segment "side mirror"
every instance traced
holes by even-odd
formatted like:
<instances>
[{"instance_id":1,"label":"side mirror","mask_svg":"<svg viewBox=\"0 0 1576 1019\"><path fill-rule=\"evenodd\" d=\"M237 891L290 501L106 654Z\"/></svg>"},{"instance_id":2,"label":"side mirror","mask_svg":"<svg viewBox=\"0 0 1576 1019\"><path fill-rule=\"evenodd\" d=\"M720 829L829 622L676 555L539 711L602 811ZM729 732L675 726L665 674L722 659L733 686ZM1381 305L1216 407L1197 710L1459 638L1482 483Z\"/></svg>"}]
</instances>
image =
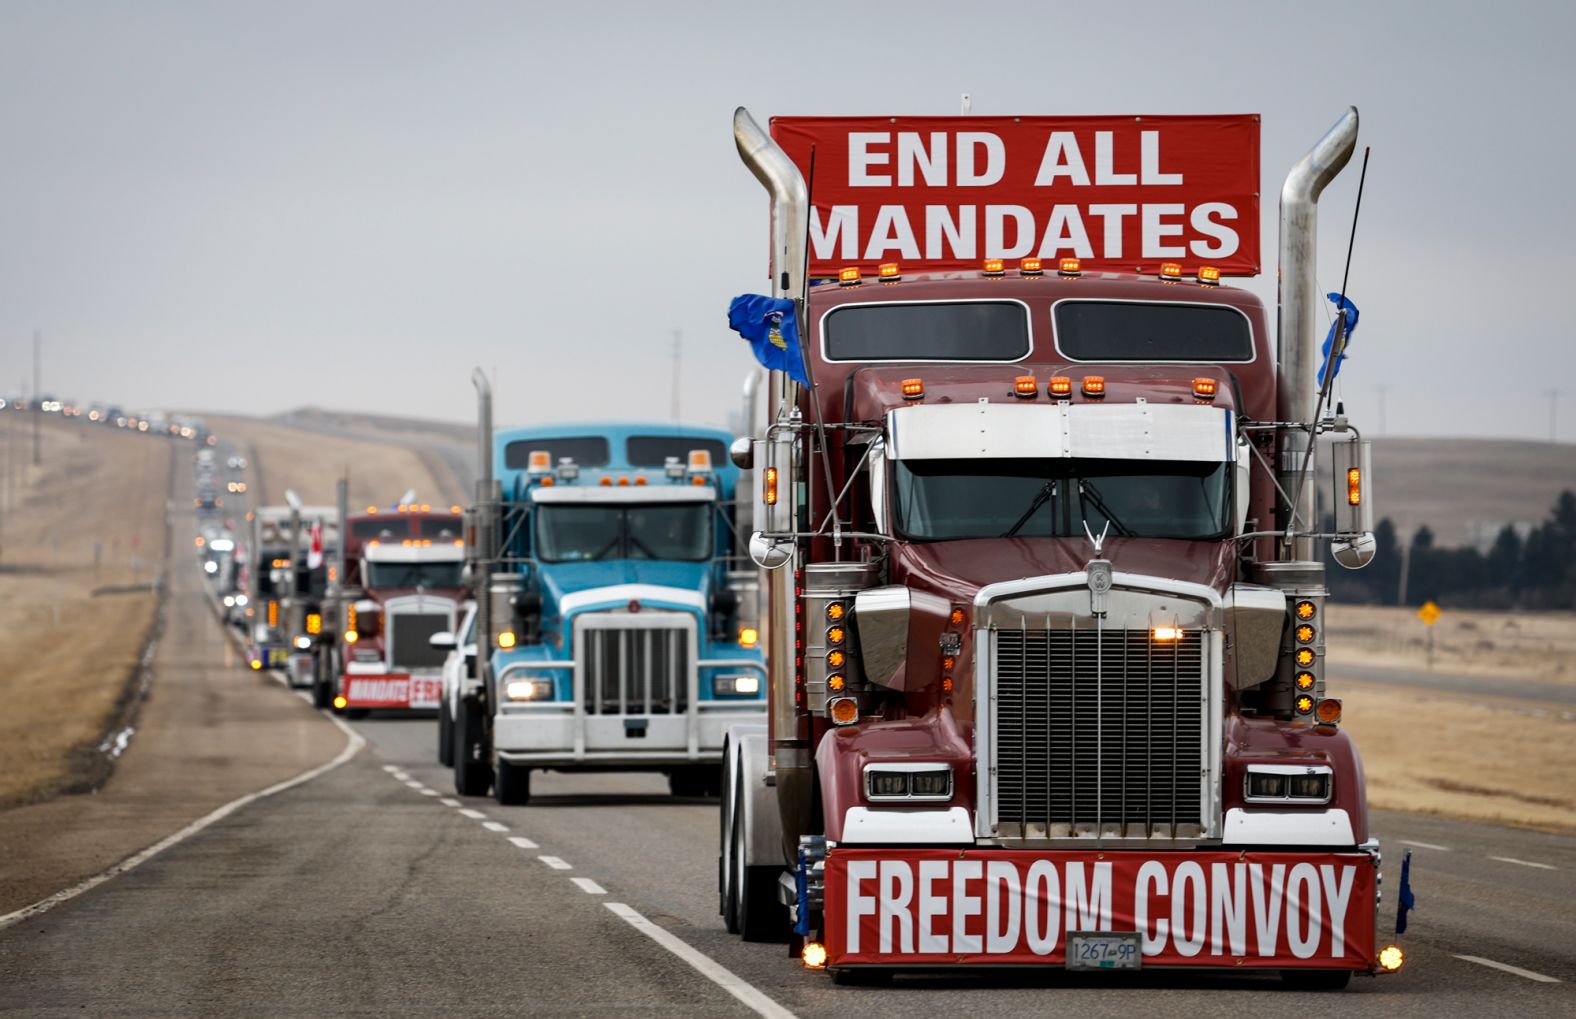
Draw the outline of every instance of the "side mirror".
<instances>
[{"instance_id":1,"label":"side mirror","mask_svg":"<svg viewBox=\"0 0 1576 1019\"><path fill-rule=\"evenodd\" d=\"M450 650L454 649L457 645L456 636L451 632L445 631L432 634L429 638L429 645L435 649Z\"/></svg>"},{"instance_id":2,"label":"side mirror","mask_svg":"<svg viewBox=\"0 0 1576 1019\"><path fill-rule=\"evenodd\" d=\"M1364 441L1337 442L1332 445L1334 529L1337 536L1331 542L1331 554L1338 564L1349 569L1360 569L1372 561L1376 550L1372 503L1371 444Z\"/></svg>"},{"instance_id":3,"label":"side mirror","mask_svg":"<svg viewBox=\"0 0 1576 1019\"><path fill-rule=\"evenodd\" d=\"M762 532L758 531L752 534L749 543L749 553L753 562L762 569L775 570L787 564L792 555L793 545L790 540L771 541Z\"/></svg>"},{"instance_id":4,"label":"side mirror","mask_svg":"<svg viewBox=\"0 0 1576 1019\"><path fill-rule=\"evenodd\" d=\"M734 465L740 470L748 471L753 469L753 442L748 436L736 438L730 446L730 457Z\"/></svg>"},{"instance_id":5,"label":"side mirror","mask_svg":"<svg viewBox=\"0 0 1576 1019\"><path fill-rule=\"evenodd\" d=\"M1366 533L1360 536L1334 539L1331 543L1331 554L1338 564L1348 569L1361 569L1370 563L1376 554L1376 539L1372 533Z\"/></svg>"}]
</instances>

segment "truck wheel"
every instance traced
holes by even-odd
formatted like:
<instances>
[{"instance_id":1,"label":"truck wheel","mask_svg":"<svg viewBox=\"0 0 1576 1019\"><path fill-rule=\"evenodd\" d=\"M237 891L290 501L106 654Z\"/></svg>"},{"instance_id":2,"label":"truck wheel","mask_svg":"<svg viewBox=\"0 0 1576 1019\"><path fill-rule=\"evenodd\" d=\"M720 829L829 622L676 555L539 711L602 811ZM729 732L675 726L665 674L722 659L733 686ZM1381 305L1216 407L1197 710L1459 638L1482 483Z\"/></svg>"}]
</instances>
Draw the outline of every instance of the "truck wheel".
<instances>
[{"instance_id":1,"label":"truck wheel","mask_svg":"<svg viewBox=\"0 0 1576 1019\"><path fill-rule=\"evenodd\" d=\"M313 684L313 706L318 709L328 709L332 707L333 696L332 691L332 685L326 673L326 669L320 666Z\"/></svg>"},{"instance_id":2,"label":"truck wheel","mask_svg":"<svg viewBox=\"0 0 1576 1019\"><path fill-rule=\"evenodd\" d=\"M737 935L736 906L732 883L732 860L737 848L734 844L733 813L739 809L739 799L733 792L736 783L730 781L726 786L727 794L723 796L719 811L720 830L719 835L718 872L719 910L724 919L728 933ZM731 758L725 754L725 762Z\"/></svg>"},{"instance_id":3,"label":"truck wheel","mask_svg":"<svg viewBox=\"0 0 1576 1019\"><path fill-rule=\"evenodd\" d=\"M454 762L452 725L450 709L445 692L440 697L440 702L438 716L438 745L437 754L438 762L442 765L452 767Z\"/></svg>"},{"instance_id":4,"label":"truck wheel","mask_svg":"<svg viewBox=\"0 0 1576 1019\"><path fill-rule=\"evenodd\" d=\"M462 700L458 707L455 729L453 733L454 785L456 793L463 796L486 796L492 775L482 752L480 708L471 701Z\"/></svg>"},{"instance_id":5,"label":"truck wheel","mask_svg":"<svg viewBox=\"0 0 1576 1019\"><path fill-rule=\"evenodd\" d=\"M781 868L766 866L748 866L744 844L742 811L735 811L734 820L735 839L732 852L734 864L733 894L736 901L736 928L746 942L781 942L786 940L789 930L787 909L777 900L777 878Z\"/></svg>"},{"instance_id":6,"label":"truck wheel","mask_svg":"<svg viewBox=\"0 0 1576 1019\"><path fill-rule=\"evenodd\" d=\"M1289 990L1312 991L1337 991L1346 988L1350 981L1351 970L1282 970L1281 975L1284 986Z\"/></svg>"},{"instance_id":7,"label":"truck wheel","mask_svg":"<svg viewBox=\"0 0 1576 1019\"><path fill-rule=\"evenodd\" d=\"M496 767L493 782L494 799L501 805L526 805L530 799L530 769L499 760Z\"/></svg>"}]
</instances>

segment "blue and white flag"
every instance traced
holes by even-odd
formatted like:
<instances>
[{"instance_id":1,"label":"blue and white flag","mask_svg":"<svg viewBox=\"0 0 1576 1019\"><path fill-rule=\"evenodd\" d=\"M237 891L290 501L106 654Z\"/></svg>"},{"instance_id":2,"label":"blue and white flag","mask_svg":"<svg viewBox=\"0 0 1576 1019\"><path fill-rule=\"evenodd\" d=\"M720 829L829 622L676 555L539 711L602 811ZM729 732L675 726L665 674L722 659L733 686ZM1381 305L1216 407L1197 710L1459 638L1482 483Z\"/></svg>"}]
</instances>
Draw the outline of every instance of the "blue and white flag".
<instances>
[{"instance_id":1,"label":"blue and white flag","mask_svg":"<svg viewBox=\"0 0 1576 1019\"><path fill-rule=\"evenodd\" d=\"M782 370L801 384L809 385L803 365L794 304L790 299L776 299L759 295L741 295L731 301L728 318L729 326L749 342L759 363L770 370Z\"/></svg>"},{"instance_id":2,"label":"blue and white flag","mask_svg":"<svg viewBox=\"0 0 1576 1019\"><path fill-rule=\"evenodd\" d=\"M1323 357L1317 377L1321 388L1325 383L1326 368L1331 362L1331 349L1335 341L1337 328L1341 322L1339 313L1344 309L1345 328L1340 350L1335 352L1333 366L1330 373L1331 381L1338 374L1352 335L1357 326L1359 314L1357 307L1340 293L1329 293L1326 298L1337 305L1338 316L1332 323L1322 347Z\"/></svg>"}]
</instances>

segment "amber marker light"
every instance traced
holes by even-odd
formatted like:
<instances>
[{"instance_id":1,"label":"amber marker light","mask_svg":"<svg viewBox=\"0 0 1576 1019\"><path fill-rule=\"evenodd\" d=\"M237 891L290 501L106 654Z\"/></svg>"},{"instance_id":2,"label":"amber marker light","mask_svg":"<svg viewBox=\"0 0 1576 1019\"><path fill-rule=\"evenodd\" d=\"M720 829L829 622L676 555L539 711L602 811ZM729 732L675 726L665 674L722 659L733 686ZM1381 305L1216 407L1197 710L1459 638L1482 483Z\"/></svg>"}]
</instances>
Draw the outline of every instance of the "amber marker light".
<instances>
[{"instance_id":1,"label":"amber marker light","mask_svg":"<svg viewBox=\"0 0 1576 1019\"><path fill-rule=\"evenodd\" d=\"M965 614L962 608L952 608L949 618L950 624L954 626L961 626L965 620Z\"/></svg>"},{"instance_id":2,"label":"amber marker light","mask_svg":"<svg viewBox=\"0 0 1576 1019\"><path fill-rule=\"evenodd\" d=\"M257 659L251 659L249 665L254 670L261 670L263 666L261 660Z\"/></svg>"},{"instance_id":3,"label":"amber marker light","mask_svg":"<svg viewBox=\"0 0 1576 1019\"><path fill-rule=\"evenodd\" d=\"M1048 395L1056 398L1063 399L1070 397L1072 390L1072 383L1069 376L1055 376L1049 379L1047 386Z\"/></svg>"},{"instance_id":4,"label":"amber marker light","mask_svg":"<svg viewBox=\"0 0 1576 1019\"><path fill-rule=\"evenodd\" d=\"M831 622L837 622L842 620L846 614L845 606L841 603L837 602L832 602L827 607L825 611L827 620Z\"/></svg>"},{"instance_id":5,"label":"amber marker light","mask_svg":"<svg viewBox=\"0 0 1576 1019\"><path fill-rule=\"evenodd\" d=\"M832 626L826 632L827 641L831 644L835 645L839 645L844 642L846 635L846 630L841 626Z\"/></svg>"},{"instance_id":6,"label":"amber marker light","mask_svg":"<svg viewBox=\"0 0 1576 1019\"><path fill-rule=\"evenodd\" d=\"M1163 262L1160 267L1158 275L1160 279L1168 281L1180 281L1182 274L1182 268L1179 263L1171 262Z\"/></svg>"},{"instance_id":7,"label":"amber marker light","mask_svg":"<svg viewBox=\"0 0 1576 1019\"><path fill-rule=\"evenodd\" d=\"M1347 470L1348 498L1349 505L1356 506L1361 504L1361 469L1354 467Z\"/></svg>"},{"instance_id":8,"label":"amber marker light","mask_svg":"<svg viewBox=\"0 0 1576 1019\"><path fill-rule=\"evenodd\" d=\"M1314 675L1310 672L1303 671L1297 674L1294 680L1295 684L1299 690L1307 691L1312 689L1316 681Z\"/></svg>"},{"instance_id":9,"label":"amber marker light","mask_svg":"<svg viewBox=\"0 0 1576 1019\"><path fill-rule=\"evenodd\" d=\"M861 283L861 275L858 267L845 267L839 271L839 285L845 287L856 286Z\"/></svg>"},{"instance_id":10,"label":"amber marker light","mask_svg":"<svg viewBox=\"0 0 1576 1019\"><path fill-rule=\"evenodd\" d=\"M1313 618L1316 612L1316 606L1312 601L1304 600L1298 602L1295 607L1295 613L1298 619L1303 620L1308 620Z\"/></svg>"},{"instance_id":11,"label":"amber marker light","mask_svg":"<svg viewBox=\"0 0 1576 1019\"><path fill-rule=\"evenodd\" d=\"M945 672L950 672L956 667L956 657L948 655L943 657L942 662L942 667Z\"/></svg>"},{"instance_id":12,"label":"amber marker light","mask_svg":"<svg viewBox=\"0 0 1576 1019\"><path fill-rule=\"evenodd\" d=\"M766 467L763 476L763 499L767 506L776 505L778 500L778 469L774 467Z\"/></svg>"},{"instance_id":13,"label":"amber marker light","mask_svg":"<svg viewBox=\"0 0 1576 1019\"><path fill-rule=\"evenodd\" d=\"M758 629L753 627L744 627L739 630L738 643L742 646L748 648L753 648L758 644L759 636Z\"/></svg>"},{"instance_id":14,"label":"amber marker light","mask_svg":"<svg viewBox=\"0 0 1576 1019\"><path fill-rule=\"evenodd\" d=\"M1023 375L1015 378L1014 387L1015 395L1021 398L1033 399L1038 392L1036 379L1031 375Z\"/></svg>"},{"instance_id":15,"label":"amber marker light","mask_svg":"<svg viewBox=\"0 0 1576 1019\"><path fill-rule=\"evenodd\" d=\"M1105 393L1105 381L1103 376L1085 376L1082 381L1082 392L1086 397L1095 398L1103 397Z\"/></svg>"},{"instance_id":16,"label":"amber marker light","mask_svg":"<svg viewBox=\"0 0 1576 1019\"><path fill-rule=\"evenodd\" d=\"M878 277L881 282L898 282L901 278L899 263L883 263L878 266Z\"/></svg>"},{"instance_id":17,"label":"amber marker light","mask_svg":"<svg viewBox=\"0 0 1576 1019\"><path fill-rule=\"evenodd\" d=\"M924 396L924 384L921 378L911 378L902 380L901 385L902 396L907 400L919 399Z\"/></svg>"},{"instance_id":18,"label":"amber marker light","mask_svg":"<svg viewBox=\"0 0 1576 1019\"><path fill-rule=\"evenodd\" d=\"M1058 268L1059 274L1064 277L1073 278L1077 277L1081 275L1081 261L1077 258L1069 257L1060 259Z\"/></svg>"},{"instance_id":19,"label":"amber marker light","mask_svg":"<svg viewBox=\"0 0 1576 1019\"><path fill-rule=\"evenodd\" d=\"M828 689L835 693L843 691L846 685L844 676L835 673L828 676L827 681Z\"/></svg>"},{"instance_id":20,"label":"amber marker light","mask_svg":"<svg viewBox=\"0 0 1576 1019\"><path fill-rule=\"evenodd\" d=\"M1296 627L1295 633L1297 641L1301 643L1310 643L1314 640L1316 633L1314 627L1308 624L1301 624Z\"/></svg>"},{"instance_id":21,"label":"amber marker light","mask_svg":"<svg viewBox=\"0 0 1576 1019\"><path fill-rule=\"evenodd\" d=\"M942 681L942 689L944 693L951 693L954 688L954 682L951 676L945 676Z\"/></svg>"},{"instance_id":22,"label":"amber marker light","mask_svg":"<svg viewBox=\"0 0 1576 1019\"><path fill-rule=\"evenodd\" d=\"M1318 701L1315 716L1321 724L1334 725L1340 721L1342 710L1341 701L1332 697Z\"/></svg>"},{"instance_id":23,"label":"amber marker light","mask_svg":"<svg viewBox=\"0 0 1576 1019\"><path fill-rule=\"evenodd\" d=\"M1313 709L1313 699L1309 696L1303 695L1296 698L1295 704L1296 710L1299 714L1309 714Z\"/></svg>"},{"instance_id":24,"label":"amber marker light","mask_svg":"<svg viewBox=\"0 0 1576 1019\"><path fill-rule=\"evenodd\" d=\"M1303 667L1309 667L1314 663L1315 657L1315 652L1310 648L1304 647L1297 650L1295 657L1296 665Z\"/></svg>"},{"instance_id":25,"label":"amber marker light","mask_svg":"<svg viewBox=\"0 0 1576 1019\"><path fill-rule=\"evenodd\" d=\"M987 259L983 262L982 269L982 274L989 278L998 278L1005 275L1004 261L1001 259Z\"/></svg>"},{"instance_id":26,"label":"amber marker light","mask_svg":"<svg viewBox=\"0 0 1576 1019\"><path fill-rule=\"evenodd\" d=\"M1219 267L1209 266L1201 266L1198 271L1197 276L1198 283L1208 286L1218 286L1221 281L1221 273Z\"/></svg>"},{"instance_id":27,"label":"amber marker light","mask_svg":"<svg viewBox=\"0 0 1576 1019\"><path fill-rule=\"evenodd\" d=\"M832 650L827 656L827 665L833 668L840 668L846 663L846 654L841 650Z\"/></svg>"},{"instance_id":28,"label":"amber marker light","mask_svg":"<svg viewBox=\"0 0 1576 1019\"><path fill-rule=\"evenodd\" d=\"M1041 259L1037 258L1024 258L1020 264L1020 274L1027 278L1037 278L1043 275L1043 264Z\"/></svg>"},{"instance_id":29,"label":"amber marker light","mask_svg":"<svg viewBox=\"0 0 1576 1019\"><path fill-rule=\"evenodd\" d=\"M612 487L612 480L609 476L604 476L599 479L599 485L605 487Z\"/></svg>"},{"instance_id":30,"label":"amber marker light","mask_svg":"<svg viewBox=\"0 0 1576 1019\"><path fill-rule=\"evenodd\" d=\"M1180 640L1184 634L1182 628L1171 626L1161 626L1153 628L1152 633L1152 639L1157 642L1174 642Z\"/></svg>"},{"instance_id":31,"label":"amber marker light","mask_svg":"<svg viewBox=\"0 0 1576 1019\"><path fill-rule=\"evenodd\" d=\"M1376 961L1385 972L1397 972L1405 965L1405 954L1399 945L1390 944L1380 951Z\"/></svg>"},{"instance_id":32,"label":"amber marker light","mask_svg":"<svg viewBox=\"0 0 1576 1019\"><path fill-rule=\"evenodd\" d=\"M359 634L357 630L353 629L348 629L344 634L344 641L348 644L355 644L359 639Z\"/></svg>"},{"instance_id":33,"label":"amber marker light","mask_svg":"<svg viewBox=\"0 0 1576 1019\"><path fill-rule=\"evenodd\" d=\"M1213 400L1217 393L1219 383L1215 379L1204 377L1199 377L1192 380L1192 388L1195 398L1202 400Z\"/></svg>"},{"instance_id":34,"label":"amber marker light","mask_svg":"<svg viewBox=\"0 0 1576 1019\"><path fill-rule=\"evenodd\" d=\"M333 705L336 710L344 710L348 704L347 698L342 695L336 695L333 701Z\"/></svg>"},{"instance_id":35,"label":"amber marker light","mask_svg":"<svg viewBox=\"0 0 1576 1019\"><path fill-rule=\"evenodd\" d=\"M828 706L828 713L831 720L835 725L844 726L851 724L858 720L858 708L857 703L852 697L843 697L831 701Z\"/></svg>"},{"instance_id":36,"label":"amber marker light","mask_svg":"<svg viewBox=\"0 0 1576 1019\"><path fill-rule=\"evenodd\" d=\"M827 953L825 948L821 943L814 941L807 941L801 952L801 957L805 967L811 969L820 969L825 967L827 959Z\"/></svg>"},{"instance_id":37,"label":"amber marker light","mask_svg":"<svg viewBox=\"0 0 1576 1019\"><path fill-rule=\"evenodd\" d=\"M499 648L507 650L516 646L516 636L512 631L506 630L499 633L497 639L497 644Z\"/></svg>"}]
</instances>

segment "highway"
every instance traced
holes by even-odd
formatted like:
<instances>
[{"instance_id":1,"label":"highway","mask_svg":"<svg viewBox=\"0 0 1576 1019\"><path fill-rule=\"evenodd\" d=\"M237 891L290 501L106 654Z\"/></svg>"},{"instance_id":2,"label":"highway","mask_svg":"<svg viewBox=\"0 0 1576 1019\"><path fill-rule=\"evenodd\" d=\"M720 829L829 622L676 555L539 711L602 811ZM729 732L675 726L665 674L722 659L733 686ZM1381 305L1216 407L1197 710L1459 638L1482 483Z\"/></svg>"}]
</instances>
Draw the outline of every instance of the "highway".
<instances>
[{"instance_id":1,"label":"highway","mask_svg":"<svg viewBox=\"0 0 1576 1019\"><path fill-rule=\"evenodd\" d=\"M1357 980L1338 996L1285 991L1274 976L1070 976L1059 970L900 976L890 989L843 987L789 959L782 945L743 943L723 930L715 893L717 809L711 800L674 800L660 776L539 775L529 807L453 798L449 772L435 763L435 723L419 717L334 721L270 678L246 671L205 603L190 546L176 540L169 564L168 621L147 714L181 690L176 675L207 677L194 698L226 733L244 730L247 715L267 720L266 737L211 739L185 749L139 735L104 795L112 799L159 755L176 755L189 793L168 782L161 795L182 799L164 820L167 834L196 819L198 829L132 868L41 911L0 916L0 1013L24 1015L451 1015L914 1016L1064 1012L1093 1017L1155 1014L1297 1016L1333 1009L1352 1016L1576 1015L1576 838L1393 813L1375 819L1386 853L1388 919L1402 849L1412 848L1418 907L1405 940L1410 964L1396 977ZM39 868L44 849L13 837L7 845L6 868ZM237 784L233 759L278 756L275 768ZM103 869L50 873L58 891ZM276 790L223 813L222 803L266 787ZM124 846L128 856L156 838L139 831ZM209 773L225 775L222 798L205 781ZM304 774L307 780L279 789L282 778Z\"/></svg>"}]
</instances>

